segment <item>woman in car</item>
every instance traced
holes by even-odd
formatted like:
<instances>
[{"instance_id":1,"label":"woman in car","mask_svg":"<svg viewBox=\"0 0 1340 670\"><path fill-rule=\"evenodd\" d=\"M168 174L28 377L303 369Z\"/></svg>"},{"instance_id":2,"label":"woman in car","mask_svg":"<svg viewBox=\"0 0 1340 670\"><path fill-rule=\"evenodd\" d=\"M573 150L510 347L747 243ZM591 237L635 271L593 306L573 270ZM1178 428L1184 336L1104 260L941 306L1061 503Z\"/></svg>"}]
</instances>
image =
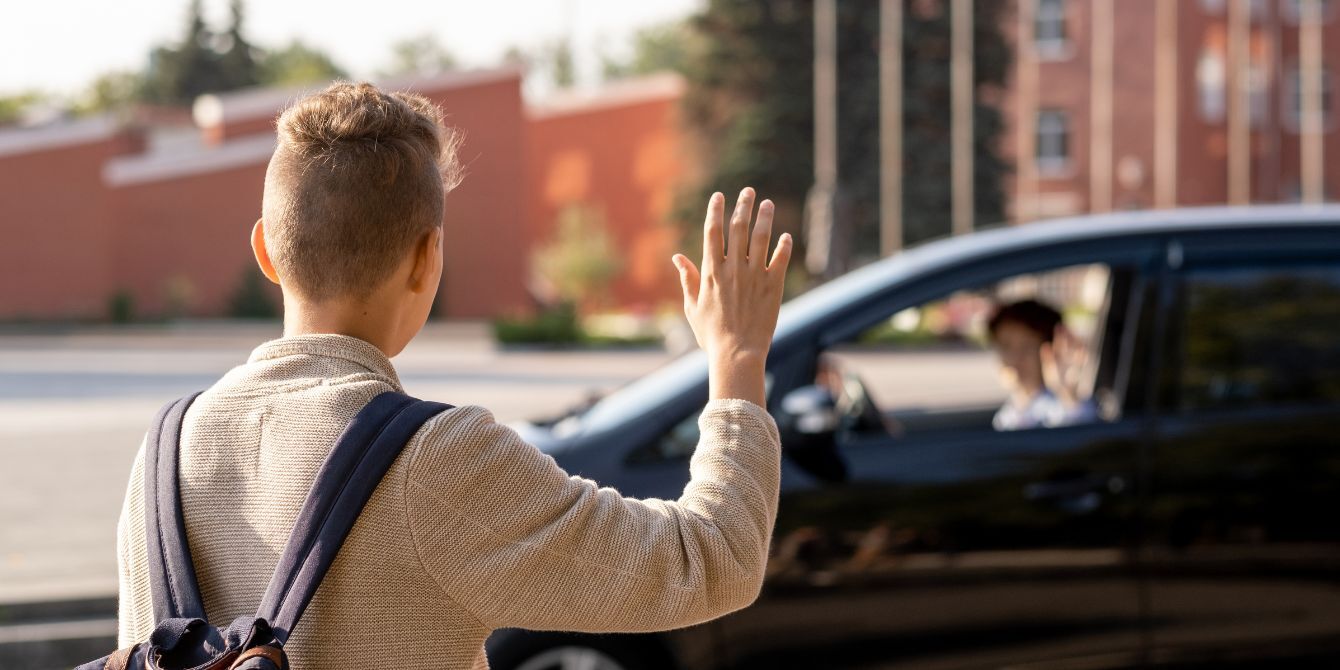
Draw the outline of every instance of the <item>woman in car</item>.
<instances>
[{"instance_id":1,"label":"woman in car","mask_svg":"<svg viewBox=\"0 0 1340 670\"><path fill-rule=\"evenodd\" d=\"M1006 403L994 414L993 427L997 430L1012 430L1070 425L1094 421L1099 416L1092 398L1080 398L1078 373L1083 367L1087 352L1065 327L1060 313L1056 309L1032 299L1007 304L998 308L988 322L991 341L1001 361L1002 380L1010 393Z\"/></svg>"}]
</instances>

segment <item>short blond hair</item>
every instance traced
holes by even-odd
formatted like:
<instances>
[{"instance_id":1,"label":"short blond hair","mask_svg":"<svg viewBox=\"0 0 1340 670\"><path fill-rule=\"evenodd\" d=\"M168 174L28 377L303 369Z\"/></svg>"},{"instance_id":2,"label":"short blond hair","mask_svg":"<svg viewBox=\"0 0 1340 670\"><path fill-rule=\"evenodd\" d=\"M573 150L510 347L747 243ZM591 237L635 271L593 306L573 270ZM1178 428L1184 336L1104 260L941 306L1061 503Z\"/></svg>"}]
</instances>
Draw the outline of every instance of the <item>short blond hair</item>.
<instances>
[{"instance_id":1,"label":"short blond hair","mask_svg":"<svg viewBox=\"0 0 1340 670\"><path fill-rule=\"evenodd\" d=\"M371 84L338 82L291 105L277 118L278 145L267 168L262 209L267 250L281 280L305 299L317 301L346 296L363 299L392 274L411 247L431 228L442 225L445 195L462 179L457 157L460 135L444 125L441 109L418 94L383 92Z\"/></svg>"}]
</instances>

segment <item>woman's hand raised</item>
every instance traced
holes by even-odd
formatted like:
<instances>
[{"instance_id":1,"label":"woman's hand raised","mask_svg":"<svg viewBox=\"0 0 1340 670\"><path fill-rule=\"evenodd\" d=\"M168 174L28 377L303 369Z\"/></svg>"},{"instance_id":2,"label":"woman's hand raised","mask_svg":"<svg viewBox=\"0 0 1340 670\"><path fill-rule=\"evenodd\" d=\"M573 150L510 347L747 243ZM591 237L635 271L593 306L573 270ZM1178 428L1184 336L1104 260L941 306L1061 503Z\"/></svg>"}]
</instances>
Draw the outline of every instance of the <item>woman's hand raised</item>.
<instances>
[{"instance_id":1,"label":"woman's hand raised","mask_svg":"<svg viewBox=\"0 0 1340 670\"><path fill-rule=\"evenodd\" d=\"M724 195L715 192L709 201L704 229L704 248L701 271L687 256L676 254L672 259L680 274L686 316L700 346L709 356L709 398L741 398L765 407L763 376L766 358L777 322L786 270L791 256L792 240L788 233L781 236L772 255L768 258L774 209L771 200L762 200L751 232L755 197L754 189L746 187L740 194L729 223L729 249L727 244L724 216Z\"/></svg>"}]
</instances>

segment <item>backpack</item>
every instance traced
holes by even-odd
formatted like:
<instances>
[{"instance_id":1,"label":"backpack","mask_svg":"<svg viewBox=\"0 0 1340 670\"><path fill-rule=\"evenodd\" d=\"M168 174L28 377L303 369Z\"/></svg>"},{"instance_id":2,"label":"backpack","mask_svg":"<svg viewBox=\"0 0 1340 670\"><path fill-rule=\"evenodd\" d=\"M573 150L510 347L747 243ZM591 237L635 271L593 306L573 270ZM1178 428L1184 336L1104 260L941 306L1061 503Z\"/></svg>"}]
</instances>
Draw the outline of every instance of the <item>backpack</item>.
<instances>
[{"instance_id":1,"label":"backpack","mask_svg":"<svg viewBox=\"0 0 1340 670\"><path fill-rule=\"evenodd\" d=\"M346 427L318 472L283 551L255 616L241 616L222 630L207 623L182 520L177 468L182 419L198 392L169 403L159 411L146 438L144 497L150 578L156 626L148 640L79 666L77 670L287 670L289 665L283 648L365 504L404 446L429 418L453 406L387 391L373 398Z\"/></svg>"}]
</instances>

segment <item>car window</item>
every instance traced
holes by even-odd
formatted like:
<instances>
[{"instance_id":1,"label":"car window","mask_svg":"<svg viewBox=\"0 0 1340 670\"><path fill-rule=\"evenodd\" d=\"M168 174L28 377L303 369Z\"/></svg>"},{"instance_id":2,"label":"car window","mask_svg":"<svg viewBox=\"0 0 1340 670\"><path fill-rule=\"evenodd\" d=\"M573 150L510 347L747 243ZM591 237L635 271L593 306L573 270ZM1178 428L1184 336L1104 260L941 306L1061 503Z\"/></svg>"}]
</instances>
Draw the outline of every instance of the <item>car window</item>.
<instances>
[{"instance_id":1,"label":"car window","mask_svg":"<svg viewBox=\"0 0 1340 670\"><path fill-rule=\"evenodd\" d=\"M1340 403L1340 264L1333 265L1215 268L1187 272L1182 282L1180 393L1176 404L1182 412L1218 409L1259 407L1289 404Z\"/></svg>"},{"instance_id":2,"label":"car window","mask_svg":"<svg viewBox=\"0 0 1340 670\"><path fill-rule=\"evenodd\" d=\"M816 363L816 385L829 388L841 417L841 430L853 437L865 432L907 434L947 430L997 430L1034 428L1075 422L1059 418L1040 418L1048 412L1065 412L1065 408L1015 402L1024 397L1035 398L1048 393L1019 393L1012 400L1011 389L1019 389L1017 371L1042 360L1040 349L1049 318L1057 319L1069 337L1064 349L1058 339L1051 344L1060 372L1080 403L1093 403L1089 420L1097 420L1100 390L1094 387L1111 283L1111 270L1104 264L1089 264L1011 277L991 285L963 291L896 312L851 340L825 350ZM1038 417L1020 415L1002 422L1008 404L1026 407ZM1002 336L1012 335L1013 321L1026 322L1018 341L1004 342ZM1006 314L1009 325L998 325L994 336L990 324L996 314ZM1015 367L1003 364L1010 355L1004 351L1006 345L1017 348Z\"/></svg>"}]
</instances>

